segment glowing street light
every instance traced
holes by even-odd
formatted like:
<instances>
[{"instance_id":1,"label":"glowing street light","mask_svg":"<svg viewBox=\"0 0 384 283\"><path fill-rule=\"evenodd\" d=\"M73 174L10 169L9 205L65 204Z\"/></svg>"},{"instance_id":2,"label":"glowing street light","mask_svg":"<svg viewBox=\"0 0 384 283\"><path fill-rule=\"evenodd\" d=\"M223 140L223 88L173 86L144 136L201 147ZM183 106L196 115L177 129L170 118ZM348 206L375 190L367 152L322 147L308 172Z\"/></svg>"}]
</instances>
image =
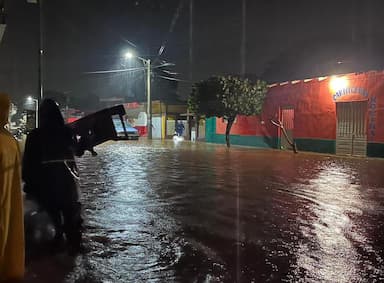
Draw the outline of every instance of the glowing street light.
<instances>
[{"instance_id":1,"label":"glowing street light","mask_svg":"<svg viewBox=\"0 0 384 283\"><path fill-rule=\"evenodd\" d=\"M134 54L130 52L126 52L124 55L124 56L126 59L130 59L134 57L133 55Z\"/></svg>"},{"instance_id":2,"label":"glowing street light","mask_svg":"<svg viewBox=\"0 0 384 283\"><path fill-rule=\"evenodd\" d=\"M149 59L145 59L141 57L135 55L131 52L129 51L124 54L125 59L131 59L135 57L141 61L147 69L147 119L148 135L148 139L152 139L152 112L151 91L151 60Z\"/></svg>"},{"instance_id":3,"label":"glowing street light","mask_svg":"<svg viewBox=\"0 0 384 283\"><path fill-rule=\"evenodd\" d=\"M36 99L30 96L27 97L27 102L32 103L32 102L35 103L35 126L37 129L38 125L38 107L39 107L38 103L39 103L38 99Z\"/></svg>"},{"instance_id":4,"label":"glowing street light","mask_svg":"<svg viewBox=\"0 0 384 283\"><path fill-rule=\"evenodd\" d=\"M330 82L330 86L331 90L335 93L340 90L348 87L348 80L344 77L337 77L335 76L331 78Z\"/></svg>"}]
</instances>

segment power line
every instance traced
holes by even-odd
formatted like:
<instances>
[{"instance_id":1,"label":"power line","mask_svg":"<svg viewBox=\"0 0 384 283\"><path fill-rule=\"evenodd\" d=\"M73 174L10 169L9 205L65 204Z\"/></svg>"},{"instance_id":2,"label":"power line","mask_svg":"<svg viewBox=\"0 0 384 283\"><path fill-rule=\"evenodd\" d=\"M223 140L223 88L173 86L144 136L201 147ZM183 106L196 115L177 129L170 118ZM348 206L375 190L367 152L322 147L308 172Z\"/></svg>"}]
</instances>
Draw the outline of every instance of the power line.
<instances>
[{"instance_id":1,"label":"power line","mask_svg":"<svg viewBox=\"0 0 384 283\"><path fill-rule=\"evenodd\" d=\"M129 72L133 72L142 71L146 69L143 67L139 67L137 68L120 69L112 70L108 70L96 71L84 72L84 74L99 74L116 73Z\"/></svg>"},{"instance_id":2,"label":"power line","mask_svg":"<svg viewBox=\"0 0 384 283\"><path fill-rule=\"evenodd\" d=\"M158 77L168 80L172 81L185 82L190 82L190 81L179 79L171 77L167 77L162 75L155 75Z\"/></svg>"},{"instance_id":3,"label":"power line","mask_svg":"<svg viewBox=\"0 0 384 283\"><path fill-rule=\"evenodd\" d=\"M112 70L94 71L88 72L84 72L84 74L100 74L113 73L132 72L142 71L146 70L146 67L139 67L137 68L119 69ZM163 64L151 67L154 69L169 66L174 66L174 64L172 63L163 63Z\"/></svg>"}]
</instances>

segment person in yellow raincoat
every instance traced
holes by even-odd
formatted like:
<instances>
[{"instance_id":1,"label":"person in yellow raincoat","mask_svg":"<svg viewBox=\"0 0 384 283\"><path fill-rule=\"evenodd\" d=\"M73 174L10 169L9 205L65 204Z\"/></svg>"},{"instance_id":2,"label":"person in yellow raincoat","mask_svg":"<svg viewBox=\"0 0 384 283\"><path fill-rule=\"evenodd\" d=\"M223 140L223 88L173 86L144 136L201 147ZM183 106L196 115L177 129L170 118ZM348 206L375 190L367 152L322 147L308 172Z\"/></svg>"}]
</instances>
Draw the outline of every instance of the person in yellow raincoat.
<instances>
[{"instance_id":1,"label":"person in yellow raincoat","mask_svg":"<svg viewBox=\"0 0 384 283\"><path fill-rule=\"evenodd\" d=\"M8 123L8 119L10 104L10 100L8 96L0 93L0 282L7 280L15 280L22 279L24 275L25 261L24 233L23 212L23 201L21 187L20 153L17 141L13 137L4 127Z\"/></svg>"}]
</instances>

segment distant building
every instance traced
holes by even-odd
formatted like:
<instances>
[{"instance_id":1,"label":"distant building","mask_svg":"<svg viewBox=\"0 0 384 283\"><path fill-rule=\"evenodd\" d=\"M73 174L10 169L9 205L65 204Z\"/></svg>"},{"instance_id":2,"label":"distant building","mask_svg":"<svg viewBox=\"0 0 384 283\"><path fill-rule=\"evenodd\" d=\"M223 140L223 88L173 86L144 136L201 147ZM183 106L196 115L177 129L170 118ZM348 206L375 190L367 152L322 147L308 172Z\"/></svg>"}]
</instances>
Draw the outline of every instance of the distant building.
<instances>
[{"instance_id":1,"label":"distant building","mask_svg":"<svg viewBox=\"0 0 384 283\"><path fill-rule=\"evenodd\" d=\"M169 103L157 100L158 101L152 101L152 139L160 139L171 138L175 131L175 124L178 119L181 119L182 113L186 113L187 107L185 104ZM124 104L125 108L127 114L126 115L130 124L139 130L140 136L146 136L148 131L147 118L147 112L146 114L147 104L145 103L132 102Z\"/></svg>"},{"instance_id":2,"label":"distant building","mask_svg":"<svg viewBox=\"0 0 384 283\"><path fill-rule=\"evenodd\" d=\"M289 146L280 128L273 125L270 120L273 119L281 122L290 138L296 143L298 150L345 155L361 156L384 157L384 123L379 123L384 120L384 71L378 72L373 71L369 72L349 74L283 82L270 85L263 108L263 113L259 116L238 116L231 130L231 144L287 149ZM226 123L221 118L211 118L206 120L206 142L225 143L225 133Z\"/></svg>"}]
</instances>

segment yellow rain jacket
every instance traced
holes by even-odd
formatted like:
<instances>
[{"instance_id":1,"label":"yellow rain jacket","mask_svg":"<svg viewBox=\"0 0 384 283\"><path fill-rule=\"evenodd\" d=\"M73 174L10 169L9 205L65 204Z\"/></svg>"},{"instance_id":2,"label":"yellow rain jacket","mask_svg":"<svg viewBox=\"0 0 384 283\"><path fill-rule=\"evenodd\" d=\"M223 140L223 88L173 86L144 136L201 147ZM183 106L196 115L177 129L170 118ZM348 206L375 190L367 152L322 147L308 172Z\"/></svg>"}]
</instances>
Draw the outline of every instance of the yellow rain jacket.
<instances>
[{"instance_id":1,"label":"yellow rain jacket","mask_svg":"<svg viewBox=\"0 0 384 283\"><path fill-rule=\"evenodd\" d=\"M0 93L0 281L12 279L22 279L24 275L25 254L24 241L23 202L21 188L20 154L17 141L13 138L9 132L3 128L8 119L9 99Z\"/></svg>"}]
</instances>

